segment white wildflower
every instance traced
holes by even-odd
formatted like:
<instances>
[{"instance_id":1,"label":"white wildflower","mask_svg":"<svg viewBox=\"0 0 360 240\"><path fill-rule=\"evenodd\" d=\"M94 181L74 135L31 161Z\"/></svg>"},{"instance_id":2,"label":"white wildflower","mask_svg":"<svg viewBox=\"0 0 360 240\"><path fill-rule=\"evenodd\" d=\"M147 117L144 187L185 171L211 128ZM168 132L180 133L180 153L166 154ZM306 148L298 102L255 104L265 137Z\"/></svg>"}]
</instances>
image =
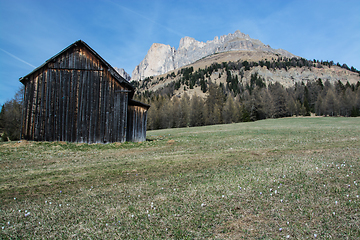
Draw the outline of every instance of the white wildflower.
<instances>
[{"instance_id":1,"label":"white wildflower","mask_svg":"<svg viewBox=\"0 0 360 240\"><path fill-rule=\"evenodd\" d=\"M317 236L317 234L314 234L315 239Z\"/></svg>"}]
</instances>

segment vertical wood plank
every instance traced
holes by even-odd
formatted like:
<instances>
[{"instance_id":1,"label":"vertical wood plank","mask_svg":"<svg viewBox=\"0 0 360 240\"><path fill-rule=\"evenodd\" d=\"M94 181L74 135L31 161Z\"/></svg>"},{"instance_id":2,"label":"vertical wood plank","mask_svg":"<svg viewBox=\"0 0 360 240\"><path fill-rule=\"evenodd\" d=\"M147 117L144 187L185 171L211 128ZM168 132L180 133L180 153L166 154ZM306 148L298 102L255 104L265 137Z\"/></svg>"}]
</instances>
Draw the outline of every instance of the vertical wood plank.
<instances>
[{"instance_id":1,"label":"vertical wood plank","mask_svg":"<svg viewBox=\"0 0 360 240\"><path fill-rule=\"evenodd\" d=\"M54 141L59 141L59 123L60 125L59 116L60 118L59 114L60 102L59 103L60 95L60 89L59 91L60 85L59 72L57 69L55 72L55 81L54 96L54 110L55 108L54 117L54 121L55 125L54 130L54 137L53 135Z\"/></svg>"}]
</instances>

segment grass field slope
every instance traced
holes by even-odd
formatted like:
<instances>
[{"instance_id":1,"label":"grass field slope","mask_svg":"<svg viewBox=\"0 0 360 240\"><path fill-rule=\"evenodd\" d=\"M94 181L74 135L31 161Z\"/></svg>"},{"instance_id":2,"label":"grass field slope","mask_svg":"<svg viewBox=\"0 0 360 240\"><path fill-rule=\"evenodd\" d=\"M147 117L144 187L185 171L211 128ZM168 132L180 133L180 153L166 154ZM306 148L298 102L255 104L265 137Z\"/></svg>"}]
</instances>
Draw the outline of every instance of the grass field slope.
<instances>
[{"instance_id":1,"label":"grass field slope","mask_svg":"<svg viewBox=\"0 0 360 240\"><path fill-rule=\"evenodd\" d=\"M58 142L16 142L0 143L0 239L189 239L360 239L360 118L305 117L261 120L256 122L151 131L147 133L148 141L140 143L85 144Z\"/></svg>"}]
</instances>

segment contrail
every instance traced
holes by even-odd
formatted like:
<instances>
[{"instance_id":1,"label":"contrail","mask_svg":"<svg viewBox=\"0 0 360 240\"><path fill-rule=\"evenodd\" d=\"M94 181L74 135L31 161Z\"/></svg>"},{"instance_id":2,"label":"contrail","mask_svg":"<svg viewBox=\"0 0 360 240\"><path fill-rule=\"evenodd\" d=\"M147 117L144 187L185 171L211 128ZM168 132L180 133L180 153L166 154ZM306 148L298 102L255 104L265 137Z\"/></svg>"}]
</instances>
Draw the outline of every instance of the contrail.
<instances>
[{"instance_id":1,"label":"contrail","mask_svg":"<svg viewBox=\"0 0 360 240\"><path fill-rule=\"evenodd\" d=\"M137 15L138 16L146 20L156 24L170 32L171 32L181 37L184 37L184 35L176 31L161 24L143 15L139 14L139 13L132 10L128 8L114 2L110 1L111 2L121 8L127 11Z\"/></svg>"},{"instance_id":2,"label":"contrail","mask_svg":"<svg viewBox=\"0 0 360 240\"><path fill-rule=\"evenodd\" d=\"M12 54L1 48L0 49L0 50L4 52L14 58L30 66L34 68L37 68L35 66L27 62Z\"/></svg>"}]
</instances>

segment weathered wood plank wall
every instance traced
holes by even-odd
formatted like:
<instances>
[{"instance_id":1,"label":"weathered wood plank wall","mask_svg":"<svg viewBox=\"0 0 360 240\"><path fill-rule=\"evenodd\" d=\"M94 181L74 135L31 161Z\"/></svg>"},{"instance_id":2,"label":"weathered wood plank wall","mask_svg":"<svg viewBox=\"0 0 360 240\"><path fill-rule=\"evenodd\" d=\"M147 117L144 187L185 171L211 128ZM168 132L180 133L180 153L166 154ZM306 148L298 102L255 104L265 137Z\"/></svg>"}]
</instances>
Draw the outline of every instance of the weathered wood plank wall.
<instances>
[{"instance_id":1,"label":"weathered wood plank wall","mask_svg":"<svg viewBox=\"0 0 360 240\"><path fill-rule=\"evenodd\" d=\"M31 140L46 141L61 141L94 143L95 142L121 142L126 141L126 135L128 99L128 89L120 84L111 74L101 61L84 48L76 47L59 56L35 73L29 76L29 79L25 82L24 109L22 131L23 138Z\"/></svg>"},{"instance_id":2,"label":"weathered wood plank wall","mask_svg":"<svg viewBox=\"0 0 360 240\"><path fill-rule=\"evenodd\" d=\"M127 141L139 142L146 141L146 131L147 117L147 113L148 107L140 106L129 105L128 108L128 124Z\"/></svg>"}]
</instances>

